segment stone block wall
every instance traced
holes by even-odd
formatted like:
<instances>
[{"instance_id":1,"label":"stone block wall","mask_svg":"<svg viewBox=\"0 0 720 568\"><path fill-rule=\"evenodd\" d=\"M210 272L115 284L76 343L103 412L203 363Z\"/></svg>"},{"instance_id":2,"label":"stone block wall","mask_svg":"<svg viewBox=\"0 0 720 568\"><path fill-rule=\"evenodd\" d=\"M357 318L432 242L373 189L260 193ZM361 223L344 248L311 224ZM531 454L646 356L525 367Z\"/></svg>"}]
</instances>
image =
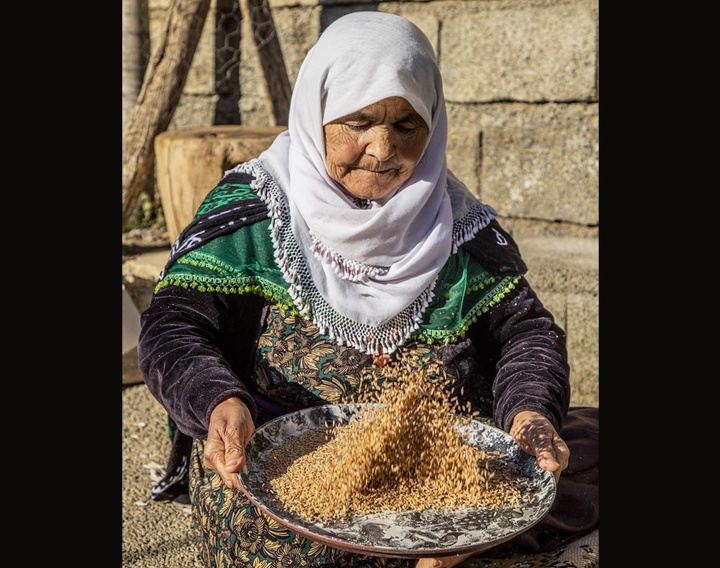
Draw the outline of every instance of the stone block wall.
<instances>
[{"instance_id":1,"label":"stone block wall","mask_svg":"<svg viewBox=\"0 0 720 568\"><path fill-rule=\"evenodd\" d=\"M449 122L448 162L451 169L484 201L494 206L515 235L550 234L596 237L599 223L598 184L599 141L598 128L598 0L440 0L389 2L338 0L269 0L291 85L304 57L326 25L349 11L376 10L400 14L412 20L427 34L435 48L444 80ZM242 18L236 0L213 0L182 96L169 129L201 127L216 124L271 125L249 17ZM229 102L218 88L220 72L215 50L229 50L234 41L240 48L234 71L239 87L235 90L236 108L227 110L224 121L220 109ZM161 32L170 0L150 0L150 40Z\"/></svg>"},{"instance_id":2,"label":"stone block wall","mask_svg":"<svg viewBox=\"0 0 720 568\"><path fill-rule=\"evenodd\" d=\"M599 0L407 0L399 2L364 0L269 0L291 86L305 55L326 25L349 11L376 10L404 15L419 26L433 43L443 75L449 122L448 166L481 199L498 210L500 223L524 244L546 247L527 252L530 279L567 329L576 382L585 386L576 391L583 403L597 403L598 355L599 107L598 49ZM234 0L213 0L184 90L169 130L224 124L267 126L274 125L265 98L249 14ZM170 0L149 0L151 48L162 29ZM208 180L208 190L217 180Z\"/></svg>"}]
</instances>

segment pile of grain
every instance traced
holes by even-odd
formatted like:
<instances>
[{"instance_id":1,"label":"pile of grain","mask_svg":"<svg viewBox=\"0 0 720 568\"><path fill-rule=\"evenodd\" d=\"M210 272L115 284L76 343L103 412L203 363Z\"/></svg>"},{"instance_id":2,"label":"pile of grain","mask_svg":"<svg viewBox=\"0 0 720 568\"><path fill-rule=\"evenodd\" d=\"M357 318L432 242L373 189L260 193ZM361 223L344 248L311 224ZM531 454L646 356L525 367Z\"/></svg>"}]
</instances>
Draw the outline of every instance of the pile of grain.
<instances>
[{"instance_id":1,"label":"pile of grain","mask_svg":"<svg viewBox=\"0 0 720 568\"><path fill-rule=\"evenodd\" d=\"M407 362L401 359L384 368L385 379L382 388L364 391L356 402L369 403L346 424L309 431L284 443L272 453L267 463L268 478L272 488L290 511L306 520L323 521L344 516L353 511L365 514L380 512L479 506L493 508L516 506L520 501L519 479L513 465L464 442L457 428L470 420L456 400L449 398L450 389L440 367L434 367L431 372L418 372Z\"/></svg>"}]
</instances>

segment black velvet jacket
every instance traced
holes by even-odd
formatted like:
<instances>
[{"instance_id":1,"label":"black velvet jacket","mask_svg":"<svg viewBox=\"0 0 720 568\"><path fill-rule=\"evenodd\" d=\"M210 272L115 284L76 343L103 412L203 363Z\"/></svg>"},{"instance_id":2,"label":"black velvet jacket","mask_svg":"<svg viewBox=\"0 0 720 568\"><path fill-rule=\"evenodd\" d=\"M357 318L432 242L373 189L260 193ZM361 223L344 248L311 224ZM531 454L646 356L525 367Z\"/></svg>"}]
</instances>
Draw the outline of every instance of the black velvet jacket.
<instances>
[{"instance_id":1,"label":"black velvet jacket","mask_svg":"<svg viewBox=\"0 0 720 568\"><path fill-rule=\"evenodd\" d=\"M149 308L142 314L142 326L138 347L140 367L145 383L183 433L201 439L206 437L210 414L218 403L231 396L241 397L256 418L258 411L255 394L248 379L256 363L257 346L267 307L266 300L255 294L228 294L204 292L170 285L155 292ZM565 335L523 276L513 292L471 325L461 342L447 346L442 359L476 354L482 374L492 382L493 417L498 427L508 430L515 414L522 410L535 410L549 418L559 432L569 407L570 391ZM494 221L463 247L494 275L523 272L525 268L512 238ZM488 257L485 239L495 239L499 230L511 243L506 257Z\"/></svg>"}]
</instances>

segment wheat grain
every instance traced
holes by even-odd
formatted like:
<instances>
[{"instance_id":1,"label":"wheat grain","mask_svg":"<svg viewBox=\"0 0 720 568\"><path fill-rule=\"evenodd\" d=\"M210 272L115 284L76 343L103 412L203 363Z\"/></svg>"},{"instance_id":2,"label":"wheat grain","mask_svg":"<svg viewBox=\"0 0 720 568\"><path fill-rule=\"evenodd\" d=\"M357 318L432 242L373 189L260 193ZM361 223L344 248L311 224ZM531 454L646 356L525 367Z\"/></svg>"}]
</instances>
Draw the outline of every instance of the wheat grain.
<instances>
[{"instance_id":1,"label":"wheat grain","mask_svg":"<svg viewBox=\"0 0 720 568\"><path fill-rule=\"evenodd\" d=\"M521 479L513 463L464 442L461 429L472 417L461 412L471 406L448 396L450 389L441 367L434 366L425 371L417 371L409 361L400 358L396 362L383 368L384 382L362 390L354 402L366 404L345 424L311 430L285 442L270 455L266 470L270 485L289 511L307 520L323 521L344 516L351 512L366 514L381 512L469 507L486 507L494 509L517 506L521 501Z\"/></svg>"}]
</instances>

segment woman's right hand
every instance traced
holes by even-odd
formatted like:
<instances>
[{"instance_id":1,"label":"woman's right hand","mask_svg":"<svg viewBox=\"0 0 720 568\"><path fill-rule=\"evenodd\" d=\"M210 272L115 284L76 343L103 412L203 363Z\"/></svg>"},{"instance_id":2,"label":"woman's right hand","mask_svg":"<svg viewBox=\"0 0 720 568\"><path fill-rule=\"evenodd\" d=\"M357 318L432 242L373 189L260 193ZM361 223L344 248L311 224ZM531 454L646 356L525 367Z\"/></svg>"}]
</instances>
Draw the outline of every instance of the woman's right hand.
<instances>
[{"instance_id":1,"label":"woman's right hand","mask_svg":"<svg viewBox=\"0 0 720 568\"><path fill-rule=\"evenodd\" d=\"M203 465L219 474L227 487L240 490L241 486L237 474L246 463L245 448L255 430L254 424L250 411L239 397L230 397L217 405L211 413L207 439L204 450Z\"/></svg>"},{"instance_id":2,"label":"woman's right hand","mask_svg":"<svg viewBox=\"0 0 720 568\"><path fill-rule=\"evenodd\" d=\"M452 556L439 558L422 558L417 561L414 568L447 568L456 566L461 563L466 559L470 557L472 553Z\"/></svg>"}]
</instances>

